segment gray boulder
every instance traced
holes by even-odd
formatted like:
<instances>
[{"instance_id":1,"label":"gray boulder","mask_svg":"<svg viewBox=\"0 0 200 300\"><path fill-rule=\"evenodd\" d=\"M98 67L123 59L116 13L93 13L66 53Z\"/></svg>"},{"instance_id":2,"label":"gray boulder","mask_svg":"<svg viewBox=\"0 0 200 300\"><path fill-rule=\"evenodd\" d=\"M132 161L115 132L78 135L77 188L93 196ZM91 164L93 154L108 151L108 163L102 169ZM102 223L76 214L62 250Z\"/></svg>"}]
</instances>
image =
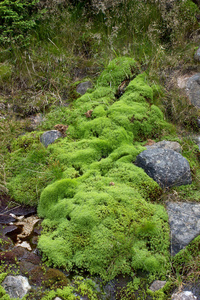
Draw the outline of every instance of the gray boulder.
<instances>
[{"instance_id":1,"label":"gray boulder","mask_svg":"<svg viewBox=\"0 0 200 300\"><path fill-rule=\"evenodd\" d=\"M43 144L46 148L49 144L51 144L57 139L61 137L62 137L62 135L60 131L56 130L50 130L52 131L48 131L43 134L42 135L40 138L40 142L43 143Z\"/></svg>"},{"instance_id":2,"label":"gray boulder","mask_svg":"<svg viewBox=\"0 0 200 300\"><path fill-rule=\"evenodd\" d=\"M163 140L163 141L158 142L150 146L144 146L148 149L153 149L157 148L170 149L176 151L176 152L181 153L182 151L181 145L178 142L168 141Z\"/></svg>"},{"instance_id":3,"label":"gray boulder","mask_svg":"<svg viewBox=\"0 0 200 300\"><path fill-rule=\"evenodd\" d=\"M192 182L190 168L189 164L186 158L185 158L180 154L172 150L168 149L157 148L153 149L146 150L142 152L137 156L136 161L136 165L144 169L145 172L153 179L163 188L191 184Z\"/></svg>"},{"instance_id":4,"label":"gray boulder","mask_svg":"<svg viewBox=\"0 0 200 300\"><path fill-rule=\"evenodd\" d=\"M200 73L197 73L188 79L186 85L186 89L190 100L192 104L198 108L200 108Z\"/></svg>"},{"instance_id":5,"label":"gray boulder","mask_svg":"<svg viewBox=\"0 0 200 300\"><path fill-rule=\"evenodd\" d=\"M22 276L7 276L2 283L2 285L5 290L9 295L10 297L15 298L20 298L24 297L31 288L31 286L30 286L27 278Z\"/></svg>"},{"instance_id":6,"label":"gray boulder","mask_svg":"<svg viewBox=\"0 0 200 300\"><path fill-rule=\"evenodd\" d=\"M198 298L190 291L183 291L185 292L177 293L173 294L171 299L174 300L194 300Z\"/></svg>"},{"instance_id":7,"label":"gray boulder","mask_svg":"<svg viewBox=\"0 0 200 300\"><path fill-rule=\"evenodd\" d=\"M186 246L196 237L200 234L200 204L189 203L177 202L168 202L166 205L169 218L169 222L171 234L171 255L175 255L182 249Z\"/></svg>"},{"instance_id":8,"label":"gray boulder","mask_svg":"<svg viewBox=\"0 0 200 300\"><path fill-rule=\"evenodd\" d=\"M87 91L87 89L92 87L92 83L89 81L85 81L87 82L83 82L77 85L76 89L77 93L82 94L80 95L84 95Z\"/></svg>"}]
</instances>

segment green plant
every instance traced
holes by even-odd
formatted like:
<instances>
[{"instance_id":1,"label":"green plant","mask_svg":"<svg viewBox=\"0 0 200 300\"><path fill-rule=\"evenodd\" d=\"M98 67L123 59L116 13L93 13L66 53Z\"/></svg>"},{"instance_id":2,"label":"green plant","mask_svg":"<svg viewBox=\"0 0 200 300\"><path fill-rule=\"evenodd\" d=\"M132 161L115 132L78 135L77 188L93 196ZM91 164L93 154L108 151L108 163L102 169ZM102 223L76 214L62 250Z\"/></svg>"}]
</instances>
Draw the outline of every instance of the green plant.
<instances>
[{"instance_id":1,"label":"green plant","mask_svg":"<svg viewBox=\"0 0 200 300\"><path fill-rule=\"evenodd\" d=\"M26 44L29 39L30 30L36 26L36 22L39 18L41 16L37 10L37 6L38 0L27 1L5 0L0 2L0 13L1 17L0 28L0 43L7 44L13 44L17 42L22 44Z\"/></svg>"},{"instance_id":2,"label":"green plant","mask_svg":"<svg viewBox=\"0 0 200 300\"><path fill-rule=\"evenodd\" d=\"M172 262L173 270L175 278L178 278L179 283L184 281L185 282L189 282L193 280L197 280L199 279L200 271L200 238L198 237L197 237L184 249L179 252L173 259Z\"/></svg>"},{"instance_id":3,"label":"green plant","mask_svg":"<svg viewBox=\"0 0 200 300\"><path fill-rule=\"evenodd\" d=\"M106 87L98 87L92 92L86 94L75 101L68 114L68 136L59 142L48 147L52 157L56 157L64 168L63 175L64 179L60 180L49 186L42 192L38 208L38 214L46 219L43 224L45 230L39 241L38 247L43 251L44 258L48 263L71 270L76 267L87 269L91 274L99 274L105 281L114 278L118 273L131 274L133 270L142 270L154 274L163 274L166 262L168 243L167 217L161 206L149 204L146 200L155 198L161 193L158 185L132 163L143 148L133 144L133 132L140 131L141 137L150 135L150 131L145 133L149 126L156 127L159 120L162 131L163 114L157 109L152 106L147 115L154 93L145 81L145 74L137 76L129 85L123 96L114 102L113 91L109 87L105 70L99 81ZM117 87L120 81L128 77L121 67L121 75L117 62L122 63L122 59L118 59L108 67L107 72L113 71L113 78L118 80L113 84L113 89ZM130 118L134 115L136 120L144 116L148 123L148 117L151 122L139 130L136 123ZM96 114L86 117L85 113L90 108L96 109ZM114 109L120 105L126 107L118 114ZM101 104L100 115L96 108ZM125 64L133 62L125 58Z\"/></svg>"}]
</instances>

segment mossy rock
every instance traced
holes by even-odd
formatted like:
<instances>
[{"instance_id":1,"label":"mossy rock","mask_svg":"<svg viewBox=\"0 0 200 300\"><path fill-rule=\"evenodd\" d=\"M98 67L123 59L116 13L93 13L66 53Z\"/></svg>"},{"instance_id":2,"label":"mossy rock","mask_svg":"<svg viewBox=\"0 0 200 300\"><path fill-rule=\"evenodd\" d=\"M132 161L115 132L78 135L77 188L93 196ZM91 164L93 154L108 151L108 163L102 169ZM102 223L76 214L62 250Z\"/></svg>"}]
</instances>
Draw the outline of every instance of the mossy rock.
<instances>
[{"instance_id":1,"label":"mossy rock","mask_svg":"<svg viewBox=\"0 0 200 300\"><path fill-rule=\"evenodd\" d=\"M69 279L60 271L56 269L50 268L49 268L45 274L44 277L44 284L46 288L53 288L51 287L55 288L53 289L61 287L66 286L70 283Z\"/></svg>"}]
</instances>

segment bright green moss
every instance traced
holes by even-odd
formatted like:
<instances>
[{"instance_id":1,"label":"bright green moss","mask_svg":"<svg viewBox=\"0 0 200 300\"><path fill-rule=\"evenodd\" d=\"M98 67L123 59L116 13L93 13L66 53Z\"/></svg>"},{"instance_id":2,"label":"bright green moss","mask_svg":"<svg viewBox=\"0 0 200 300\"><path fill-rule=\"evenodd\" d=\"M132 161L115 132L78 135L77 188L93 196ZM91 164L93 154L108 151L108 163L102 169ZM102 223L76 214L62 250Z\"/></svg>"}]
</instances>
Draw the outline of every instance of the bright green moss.
<instances>
[{"instance_id":1,"label":"bright green moss","mask_svg":"<svg viewBox=\"0 0 200 300\"><path fill-rule=\"evenodd\" d=\"M43 132L30 132L32 133L27 133L23 135L21 135L16 139L13 140L11 145L12 151L15 151L20 150L24 152L28 152L28 150L32 150L32 147L36 145L40 144L40 137L42 133Z\"/></svg>"},{"instance_id":2,"label":"bright green moss","mask_svg":"<svg viewBox=\"0 0 200 300\"><path fill-rule=\"evenodd\" d=\"M26 135L22 136L13 143L12 148L17 150L11 152L7 164L9 172L9 176L8 187L11 194L18 202L30 204L34 205L38 202L40 194L43 188L49 183L54 180L62 178L62 169L59 165L59 162L52 160L49 156L49 152L39 141L38 136L34 139L28 134L26 139Z\"/></svg>"},{"instance_id":3,"label":"bright green moss","mask_svg":"<svg viewBox=\"0 0 200 300\"><path fill-rule=\"evenodd\" d=\"M169 244L168 239L167 215L163 207L159 207L159 212L157 212L158 207L146 202L136 190L125 183L119 183L120 179L110 186L110 182L114 178L105 176L103 177L92 171L89 176L71 181L67 180L59 181L46 188L42 194L38 210L40 216L54 220L59 220L59 223L53 231L49 222L43 224L46 233L40 237L39 246L42 250L49 263L70 270L76 266L87 269L94 274L98 274L106 280L113 278L118 274L123 273L130 273L133 266L135 270L142 269L151 273L163 273L166 265L168 248ZM74 197L69 197L67 190L71 191L71 186L72 182L77 184L71 195L75 192ZM142 239L142 247L136 250L135 245ZM141 260L137 259L139 254Z\"/></svg>"},{"instance_id":4,"label":"bright green moss","mask_svg":"<svg viewBox=\"0 0 200 300\"><path fill-rule=\"evenodd\" d=\"M69 300L77 300L77 295L76 297L73 293L73 287L69 286L68 286L61 289L57 289L56 291L52 291L48 292L48 294L40 299L43 300L52 300L56 298L57 297L62 297L62 299Z\"/></svg>"},{"instance_id":5,"label":"bright green moss","mask_svg":"<svg viewBox=\"0 0 200 300\"><path fill-rule=\"evenodd\" d=\"M108 67L99 78L96 89L92 92L86 94L74 101L73 106L63 109L54 111L46 122L47 126L63 119L69 126L66 137L50 145L46 148L40 144L38 135L34 136L25 135L15 142L15 146L10 156L13 164L16 168L9 183L13 196L22 202L28 202L28 196L37 203L37 197L41 193L38 211L39 216L45 218L43 225L44 230L38 245L48 263L53 265L71 270L78 267L86 270L93 274L98 274L105 280L109 280L122 273L127 275L140 270L154 274L165 274L168 259L169 231L166 212L163 207L147 202L151 200L157 200L161 192L160 187L141 169L134 165L135 158L144 148L138 144L133 145L134 141L160 136L163 128L167 127L162 113L156 106L152 105L153 91L147 84L145 74L137 76L129 85L121 98L115 99L114 94L122 80L134 78L136 65L131 58L119 58L110 63ZM90 115L86 114L88 110L92 111ZM26 140L28 145L24 147Z\"/></svg>"},{"instance_id":6,"label":"bright green moss","mask_svg":"<svg viewBox=\"0 0 200 300\"><path fill-rule=\"evenodd\" d=\"M152 101L153 99L153 90L148 84L146 80L146 74L144 73L139 75L138 75L135 79L131 81L126 89L126 95L129 95L133 93L138 93L138 96L142 96L145 100ZM137 101L137 97L134 98L136 98L135 101Z\"/></svg>"},{"instance_id":7,"label":"bright green moss","mask_svg":"<svg viewBox=\"0 0 200 300\"><path fill-rule=\"evenodd\" d=\"M41 298L43 299L40 300L52 300L56 298L56 296L61 298L65 300L76 300L82 298L77 295L88 297L86 298L89 300L95 300L99 299L96 294L99 294L96 289L95 283L90 279L84 278L80 276L76 276L73 283L73 286L67 286L62 289L58 289L54 291L47 292L47 295Z\"/></svg>"},{"instance_id":8,"label":"bright green moss","mask_svg":"<svg viewBox=\"0 0 200 300\"><path fill-rule=\"evenodd\" d=\"M52 185L50 185L46 188L41 196L41 200L39 204L38 209L40 216L45 217L46 217L46 210L49 213L50 208L56 204L60 199L62 199L66 197L73 198L74 194L75 194L76 184L75 180L68 179L64 179L62 180L57 182Z\"/></svg>"},{"instance_id":9,"label":"bright green moss","mask_svg":"<svg viewBox=\"0 0 200 300\"><path fill-rule=\"evenodd\" d=\"M0 276L0 282L1 284L7 275L7 273L1 273Z\"/></svg>"},{"instance_id":10,"label":"bright green moss","mask_svg":"<svg viewBox=\"0 0 200 300\"><path fill-rule=\"evenodd\" d=\"M103 105L100 105L96 107L95 108L93 111L92 116L95 118L102 117L106 116L106 110Z\"/></svg>"},{"instance_id":11,"label":"bright green moss","mask_svg":"<svg viewBox=\"0 0 200 300\"><path fill-rule=\"evenodd\" d=\"M124 57L120 57L111 61L107 67L102 73L99 78L97 82L97 86L100 86L109 87L114 91L116 91L117 87L121 84L123 80L133 78L138 72L137 64L136 63L132 58Z\"/></svg>"},{"instance_id":12,"label":"bright green moss","mask_svg":"<svg viewBox=\"0 0 200 300\"><path fill-rule=\"evenodd\" d=\"M109 108L107 116L112 119L116 123L126 129L126 131L132 132L136 140L141 139L156 137L160 137L163 127L168 128L168 124L164 121L164 117L162 113L159 108L152 104L153 95L153 91L150 86L148 86L146 81L145 74L140 74L133 80L129 84L123 96Z\"/></svg>"}]
</instances>

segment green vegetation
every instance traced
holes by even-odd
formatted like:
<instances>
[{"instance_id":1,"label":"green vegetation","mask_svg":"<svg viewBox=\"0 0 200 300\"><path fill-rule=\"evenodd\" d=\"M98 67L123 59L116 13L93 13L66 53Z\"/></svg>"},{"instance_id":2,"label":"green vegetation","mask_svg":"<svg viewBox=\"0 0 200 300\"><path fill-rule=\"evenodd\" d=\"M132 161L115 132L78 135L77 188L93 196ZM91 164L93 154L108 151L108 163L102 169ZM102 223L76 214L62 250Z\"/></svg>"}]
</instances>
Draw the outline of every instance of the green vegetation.
<instances>
[{"instance_id":1,"label":"green vegetation","mask_svg":"<svg viewBox=\"0 0 200 300\"><path fill-rule=\"evenodd\" d=\"M188 100L172 82L180 74L186 74L194 70L193 54L196 49L199 26L196 16L199 12L198 8L191 0L177 1L169 8L164 1L136 1L130 0L113 2L111 6L106 0L103 5L89 1L66 1L58 3L54 1L16 1L4 0L0 5L0 60L0 193L9 193L18 203L38 205L38 214L43 219L43 230L38 246L42 252L44 261L48 264L63 268L68 271L80 269L101 277L106 282L120 274L132 276L133 280L122 290L121 299L142 299L149 297L153 299L166 299L173 288L178 285L176 276L180 276L183 280L197 278L199 261L198 239L170 262L169 247L169 232L168 217L162 202L170 197L179 201L199 201L200 197L199 187L200 171L199 150L187 133L199 132L196 120L200 112L190 104ZM146 148L143 147L149 139L157 140L178 140L182 146L184 155L190 163L193 180L193 185L175 188L169 191L164 191L142 170L134 165L135 157ZM90 280L77 279L74 285L48 292L42 299L47 300L53 299L57 296L66 299L77 299L74 293L83 296L87 295L88 299L98 299L98 295ZM69 125L65 136L46 148L40 143L40 138L44 131L53 129L56 124ZM148 290L149 284L153 279L165 278L171 273L171 279L165 288L155 293ZM90 79L94 85L82 97L76 93L76 84ZM29 118L40 112L45 118L35 131ZM8 299L3 290L0 291L2 299ZM193 269L196 275L191 276Z\"/></svg>"},{"instance_id":2,"label":"green vegetation","mask_svg":"<svg viewBox=\"0 0 200 300\"><path fill-rule=\"evenodd\" d=\"M66 137L46 149L39 141L40 132L30 133L20 137L11 144L10 165L13 169L11 178L8 185L13 196L20 202L37 202L37 198L49 175L51 181L62 178L46 188L42 193L38 208L39 215L47 220L43 222L44 233L41 237L38 245L47 259L49 264L71 270L75 267L84 268L92 274L98 274L106 281L121 273L130 274L136 270L142 270L154 274L164 274L167 265L169 242L167 216L162 206L152 204L145 201L156 199L161 193L160 187L146 175L144 171L133 164L136 157L144 148L137 144L133 144L134 140L144 140L148 137L160 137L163 127L171 129L165 121L160 110L149 101L153 101L153 91L147 84L145 74L139 75L131 81L122 97L116 100L114 94L120 82L134 75L132 67L135 62L131 59L114 59L98 80L96 89L76 100L71 108L66 108L66 115L69 126ZM87 118L85 114L89 109L93 110L91 117ZM108 87L99 87L101 80ZM109 88L111 79L113 83L113 88ZM112 78L108 80L109 75L112 70ZM56 166L51 170L53 166L52 159ZM119 70L120 63L121 75Z\"/></svg>"},{"instance_id":3,"label":"green vegetation","mask_svg":"<svg viewBox=\"0 0 200 300\"><path fill-rule=\"evenodd\" d=\"M111 92L108 88L104 90L99 88L90 94L86 94L74 102L74 112L71 108L68 125L75 115L79 116L74 126L70 125L68 130L70 139L82 139L75 142L70 141L66 138L54 145L47 147L50 151L66 169L62 174L67 177L48 186L42 193L38 208L39 215L47 220L43 223L44 233L41 237L38 245L50 264L71 270L76 266L90 271L91 274L98 274L105 280L110 280L120 273L129 274L136 270L142 270L154 274L164 274L166 269L169 243L167 220L167 216L162 206L147 203L145 199L156 199L161 193L160 187L140 169L133 165L136 155L144 149L137 145L133 146L134 137L139 132L142 139L154 134L153 127L158 136L165 124L162 113L147 102L144 97L153 97L152 89L144 82L145 76L139 76L130 83L123 97L108 107L101 104L101 114L87 119L83 112L92 109L98 111L98 102L103 100ZM113 82L116 78L114 64L118 69L118 59L111 63L113 72ZM107 78L106 70L110 74L110 65L100 77L100 81L102 77ZM103 109L105 117L101 117ZM145 118L144 125L141 119ZM72 175L77 171L76 176Z\"/></svg>"},{"instance_id":4,"label":"green vegetation","mask_svg":"<svg viewBox=\"0 0 200 300\"><path fill-rule=\"evenodd\" d=\"M71 300L76 300L80 299L79 295L81 296L85 296L90 300L95 300L99 299L97 295L98 295L94 282L90 279L84 279L84 278L80 276L76 276L74 281L73 286L69 286L65 287L62 289L58 289L54 291L47 292L47 295L41 298L43 299L40 300L51 300L55 298L56 296L58 297L62 297L62 299Z\"/></svg>"},{"instance_id":5,"label":"green vegetation","mask_svg":"<svg viewBox=\"0 0 200 300\"><path fill-rule=\"evenodd\" d=\"M37 4L40 1L36 0L29 1L3 0L0 4L0 13L1 17L0 26L0 43L11 45L10 44L20 43L24 44L26 42L30 39L30 30L36 26L36 22L42 14L38 12Z\"/></svg>"}]
</instances>

